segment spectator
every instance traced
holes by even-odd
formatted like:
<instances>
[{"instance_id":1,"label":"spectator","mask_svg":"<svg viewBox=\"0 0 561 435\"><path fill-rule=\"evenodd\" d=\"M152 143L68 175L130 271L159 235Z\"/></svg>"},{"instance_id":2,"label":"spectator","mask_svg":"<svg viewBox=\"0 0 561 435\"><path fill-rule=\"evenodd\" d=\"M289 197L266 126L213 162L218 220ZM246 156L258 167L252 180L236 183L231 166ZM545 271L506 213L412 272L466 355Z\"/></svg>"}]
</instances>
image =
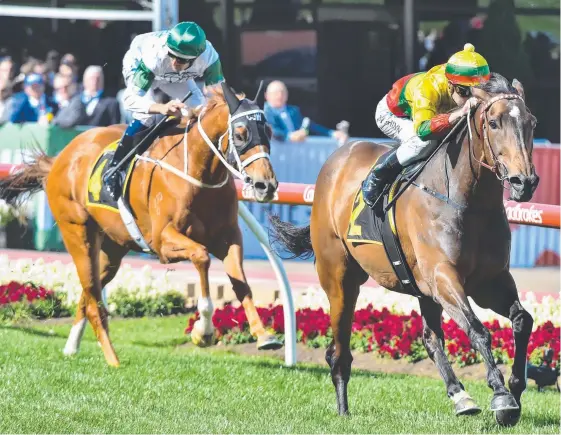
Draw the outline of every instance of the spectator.
<instances>
[{"instance_id":1,"label":"spectator","mask_svg":"<svg viewBox=\"0 0 561 435\"><path fill-rule=\"evenodd\" d=\"M13 72L14 68L12 59L8 56L0 59L0 125L8 121L11 104Z\"/></svg>"},{"instance_id":2,"label":"spectator","mask_svg":"<svg viewBox=\"0 0 561 435\"><path fill-rule=\"evenodd\" d=\"M37 122L41 124L47 124L51 121L53 116L56 111L56 106L45 93L45 86L43 76L33 73L25 77L23 85L23 92L18 93L13 96L11 112L9 120L13 123L33 122Z\"/></svg>"},{"instance_id":3,"label":"spectator","mask_svg":"<svg viewBox=\"0 0 561 435\"><path fill-rule=\"evenodd\" d=\"M103 97L104 81L104 77L102 67L93 65L86 68L83 77L83 91L74 96L66 107L60 111L53 122L54 124L64 128L70 128L78 125L101 126L107 126L120 123L120 111L118 102L114 97Z\"/></svg>"},{"instance_id":4,"label":"spectator","mask_svg":"<svg viewBox=\"0 0 561 435\"><path fill-rule=\"evenodd\" d=\"M54 87L53 100L57 105L59 110L60 110L68 106L72 97L76 94L76 84L72 80L71 76L56 74L54 78L54 82L53 89Z\"/></svg>"},{"instance_id":5,"label":"spectator","mask_svg":"<svg viewBox=\"0 0 561 435\"><path fill-rule=\"evenodd\" d=\"M45 88L45 92L48 96L52 96L53 94L53 88L52 83L49 79L47 64L44 62L39 61L34 66L32 72L36 74L42 75Z\"/></svg>"},{"instance_id":6,"label":"spectator","mask_svg":"<svg viewBox=\"0 0 561 435\"><path fill-rule=\"evenodd\" d=\"M54 80L57 73L59 69L60 59L60 54L55 50L50 50L47 54L45 63L46 67L47 76L50 84L54 86Z\"/></svg>"},{"instance_id":7,"label":"spectator","mask_svg":"<svg viewBox=\"0 0 561 435\"><path fill-rule=\"evenodd\" d=\"M14 64L12 58L8 56L0 59L0 88L9 85L9 82L13 79L14 71Z\"/></svg>"},{"instance_id":8,"label":"spectator","mask_svg":"<svg viewBox=\"0 0 561 435\"><path fill-rule=\"evenodd\" d=\"M10 86L0 87L0 125L1 125L9 121L11 111L12 101L12 90Z\"/></svg>"},{"instance_id":9,"label":"spectator","mask_svg":"<svg viewBox=\"0 0 561 435\"><path fill-rule=\"evenodd\" d=\"M63 75L68 75L72 77L75 82L77 82L78 72L78 68L75 56L70 53L66 53L61 59L59 66L58 72Z\"/></svg>"},{"instance_id":10,"label":"spectator","mask_svg":"<svg viewBox=\"0 0 561 435\"><path fill-rule=\"evenodd\" d=\"M284 83L276 80L271 82L268 86L265 95L266 100L264 109L267 120L272 125L273 134L273 138L284 141L289 140L295 142L305 141L309 133L324 136L330 136L337 139L341 142L347 141L348 136L345 131L332 130L310 121L302 116L300 110L297 106L287 105L288 93L287 89Z\"/></svg>"}]
</instances>

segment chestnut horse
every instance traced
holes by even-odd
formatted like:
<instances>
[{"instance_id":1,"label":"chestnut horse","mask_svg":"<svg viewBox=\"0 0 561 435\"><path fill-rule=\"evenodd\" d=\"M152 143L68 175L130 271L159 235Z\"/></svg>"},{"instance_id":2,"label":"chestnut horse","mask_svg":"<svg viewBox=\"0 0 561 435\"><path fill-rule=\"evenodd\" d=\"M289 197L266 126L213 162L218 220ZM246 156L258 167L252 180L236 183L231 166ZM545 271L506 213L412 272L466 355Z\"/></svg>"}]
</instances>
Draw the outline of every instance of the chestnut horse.
<instances>
[{"instance_id":1,"label":"chestnut horse","mask_svg":"<svg viewBox=\"0 0 561 435\"><path fill-rule=\"evenodd\" d=\"M202 110L178 126L166 129L145 154L146 159L138 159L130 180L129 203L143 237L162 264L191 260L199 274L202 296L197 303L201 319L196 323L192 333L193 342L201 346L209 345L213 336L212 314L213 306L209 293L209 279L210 253L222 260L237 297L243 304L252 333L256 336L259 349L277 349L282 344L265 330L254 305L242 264L243 256L242 239L237 219L238 201L232 173L243 176L252 183L258 200L264 202L272 200L278 184L269 159L270 129L264 115L255 102L244 98L240 101L231 88L224 84L208 90L209 98ZM116 275L122 259L129 250L140 250L116 212L86 205L88 179L95 161L103 149L121 137L123 125L88 130L74 138L55 159L38 153L32 163L0 183L0 197L13 204L26 200L26 193L45 189L53 215L58 225L67 250L73 258L83 288L74 323L64 350L65 354L76 354L87 319L91 323L108 364L118 367L119 361L109 337L107 313L102 301L102 290ZM228 151L234 152L241 174L221 158ZM194 124L187 134L187 123Z\"/></svg>"},{"instance_id":2,"label":"chestnut horse","mask_svg":"<svg viewBox=\"0 0 561 435\"><path fill-rule=\"evenodd\" d=\"M457 414L473 414L481 411L456 376L445 353L441 317L443 309L466 331L474 347L481 353L486 366L488 384L493 390L491 407L499 424L517 424L521 410L520 397L526 386L526 355L533 319L520 304L515 283L509 270L510 230L503 203L503 181L509 181L511 198L518 201L529 201L539 181L532 160L534 117L525 105L523 90L518 81L514 86L496 73L488 82L472 92L481 100L473 120L468 119L469 132L465 129L436 152L417 179L428 191L410 186L397 201L395 210L398 234L408 263L423 296L419 300L424 326L423 341L429 356L435 363L446 385L447 393L454 403ZM396 276L382 246L374 244L355 244L346 237L355 194L376 158L388 150L383 145L360 141L342 147L332 154L320 171L316 185L310 225L301 229L272 217L273 237L296 256L315 254L319 280L330 301L330 316L334 339L326 353L336 394L339 415L348 414L347 389L351 368L350 335L355 306L361 285L370 277L387 289L406 293ZM468 296L481 306L492 310L512 321L516 350L508 391L491 352L490 334L471 309Z\"/></svg>"}]
</instances>

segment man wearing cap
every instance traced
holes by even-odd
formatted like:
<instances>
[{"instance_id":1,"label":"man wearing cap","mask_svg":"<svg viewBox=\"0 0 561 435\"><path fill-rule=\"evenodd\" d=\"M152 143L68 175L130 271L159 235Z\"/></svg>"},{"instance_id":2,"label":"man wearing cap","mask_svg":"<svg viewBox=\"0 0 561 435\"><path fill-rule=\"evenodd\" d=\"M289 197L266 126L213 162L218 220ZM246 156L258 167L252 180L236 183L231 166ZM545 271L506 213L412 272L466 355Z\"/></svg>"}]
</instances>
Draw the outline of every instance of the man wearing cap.
<instances>
[{"instance_id":1,"label":"man wearing cap","mask_svg":"<svg viewBox=\"0 0 561 435\"><path fill-rule=\"evenodd\" d=\"M13 96L12 105L9 121L13 123L36 122L44 124L48 124L53 117L56 111L56 105L45 93L45 85L43 76L36 73L31 73L25 77L23 85L23 92L18 93Z\"/></svg>"},{"instance_id":2,"label":"man wearing cap","mask_svg":"<svg viewBox=\"0 0 561 435\"><path fill-rule=\"evenodd\" d=\"M126 86L123 98L125 109L132 112L133 120L128 126L111 162L110 167L116 166L126 155L133 145L135 136L147 127L153 125L157 115L171 115L178 116L185 105L179 101L190 89L194 94L187 102L188 107L196 107L204 102L204 96L193 80L201 79L205 85L213 85L224 80L219 56L200 26L193 22L181 22L168 31L146 33L135 37L123 60L123 74ZM106 188L111 197L116 200L120 197L125 165L122 172L117 171L106 180ZM155 103L153 92L157 88L173 99L166 104Z\"/></svg>"},{"instance_id":3,"label":"man wearing cap","mask_svg":"<svg viewBox=\"0 0 561 435\"><path fill-rule=\"evenodd\" d=\"M361 186L365 203L372 207L386 185L406 166L429 155L433 151L441 137L476 105L477 101L471 94L471 88L488 80L491 75L487 61L477 52L472 44L466 43L463 50L453 55L446 64L438 65L427 71L406 76L395 82L389 93L382 98L377 107L375 115L376 123L383 133L399 142L396 148L379 157Z\"/></svg>"}]
</instances>

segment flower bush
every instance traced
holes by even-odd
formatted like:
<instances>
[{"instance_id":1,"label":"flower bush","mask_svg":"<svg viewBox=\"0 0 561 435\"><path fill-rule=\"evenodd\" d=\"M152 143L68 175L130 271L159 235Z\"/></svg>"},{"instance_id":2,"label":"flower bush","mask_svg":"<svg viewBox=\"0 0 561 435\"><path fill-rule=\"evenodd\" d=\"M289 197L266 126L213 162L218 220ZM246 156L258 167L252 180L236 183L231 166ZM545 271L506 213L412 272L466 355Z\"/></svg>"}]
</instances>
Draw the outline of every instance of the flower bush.
<instances>
[{"instance_id":1,"label":"flower bush","mask_svg":"<svg viewBox=\"0 0 561 435\"><path fill-rule=\"evenodd\" d=\"M54 317L61 317L70 315L70 311L63 306L61 298L52 291L40 286L36 286L31 283L21 284L13 281L5 285L0 285L0 323L8 323L30 318L43 319Z\"/></svg>"},{"instance_id":2,"label":"flower bush","mask_svg":"<svg viewBox=\"0 0 561 435\"><path fill-rule=\"evenodd\" d=\"M21 259L13 261L4 255L0 257L0 322L13 322L23 318L39 318L71 316L81 295L81 287L74 265L58 262L46 263L42 260ZM352 327L351 348L363 352L373 352L383 357L418 361L428 357L422 342L422 319L416 310L418 302L414 298L379 288L366 290L360 293ZM186 313L185 298L177 284L171 281L166 273L155 273L148 265L139 270L125 264L105 290L105 302L112 314L124 317L157 316ZM538 301L534 294L527 292L521 302L534 318L534 329L529 342L528 357L533 364L541 364L544 350L550 348L554 350L554 364L559 365L559 342L561 315L561 299L547 296ZM308 346L326 348L333 339L328 311L329 304L323 290L312 287L303 292L295 292L294 299L296 307L297 339ZM213 318L218 340L225 344L253 342L243 308L229 304L224 309L215 310ZM493 353L498 362L509 363L514 356L514 343L510 322L489 310L483 310L473 304L475 312L491 332ZM451 360L461 365L473 364L481 361L479 354L472 349L467 336L454 321L445 316L443 325L446 349ZM282 339L284 332L283 306L275 306L257 309L267 329L277 334ZM190 332L197 317L191 316L186 332Z\"/></svg>"},{"instance_id":3,"label":"flower bush","mask_svg":"<svg viewBox=\"0 0 561 435\"><path fill-rule=\"evenodd\" d=\"M385 308L378 310L370 306L356 311L354 321L352 325L351 348L363 352L374 352L380 356L395 359L405 358L413 362L428 358L422 342L423 325L421 316L414 310L407 314L396 314ZM296 311L297 340L311 347L326 347L331 343L332 337L329 315L321 308L316 309L306 308ZM217 340L225 344L235 344L253 341L243 307L228 305L223 309L214 310L213 319ZM465 332L452 320L443 322L446 349L451 361L463 366L474 364L482 361L480 355L473 349ZM560 328L548 321L536 327L531 336L528 349L528 356L531 362L538 365L542 363L544 349L552 348L555 354L553 365L557 366L560 362ZM498 363L512 363L514 356L514 339L511 327L502 327L498 321L484 322L491 334L494 355ZM258 312L266 328L282 336L284 332L283 309L281 305L267 308L258 308ZM194 322L198 319L198 315L190 318L186 333L191 333Z\"/></svg>"}]
</instances>

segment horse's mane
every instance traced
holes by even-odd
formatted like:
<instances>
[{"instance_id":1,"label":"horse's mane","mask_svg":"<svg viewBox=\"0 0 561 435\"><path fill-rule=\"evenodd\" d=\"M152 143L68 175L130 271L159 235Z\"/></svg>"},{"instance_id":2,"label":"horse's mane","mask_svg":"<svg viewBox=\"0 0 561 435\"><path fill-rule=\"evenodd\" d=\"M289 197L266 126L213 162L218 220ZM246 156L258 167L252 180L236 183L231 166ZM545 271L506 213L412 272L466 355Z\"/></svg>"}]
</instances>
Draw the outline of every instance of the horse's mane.
<instances>
[{"instance_id":1,"label":"horse's mane","mask_svg":"<svg viewBox=\"0 0 561 435\"><path fill-rule=\"evenodd\" d=\"M517 91L507 79L498 73L492 72L489 80L483 83L476 86L478 88L483 90L488 93L494 94L507 93L513 93L518 94Z\"/></svg>"},{"instance_id":2,"label":"horse's mane","mask_svg":"<svg viewBox=\"0 0 561 435\"><path fill-rule=\"evenodd\" d=\"M211 111L218 106L226 104L226 102L221 85L217 84L218 85L209 86L204 88L203 93L207 99L206 104L196 108L191 113L191 117L185 119L189 121L192 119L196 119L202 111L206 113ZM245 94L241 93L236 93L237 97L241 99L245 98Z\"/></svg>"}]
</instances>

